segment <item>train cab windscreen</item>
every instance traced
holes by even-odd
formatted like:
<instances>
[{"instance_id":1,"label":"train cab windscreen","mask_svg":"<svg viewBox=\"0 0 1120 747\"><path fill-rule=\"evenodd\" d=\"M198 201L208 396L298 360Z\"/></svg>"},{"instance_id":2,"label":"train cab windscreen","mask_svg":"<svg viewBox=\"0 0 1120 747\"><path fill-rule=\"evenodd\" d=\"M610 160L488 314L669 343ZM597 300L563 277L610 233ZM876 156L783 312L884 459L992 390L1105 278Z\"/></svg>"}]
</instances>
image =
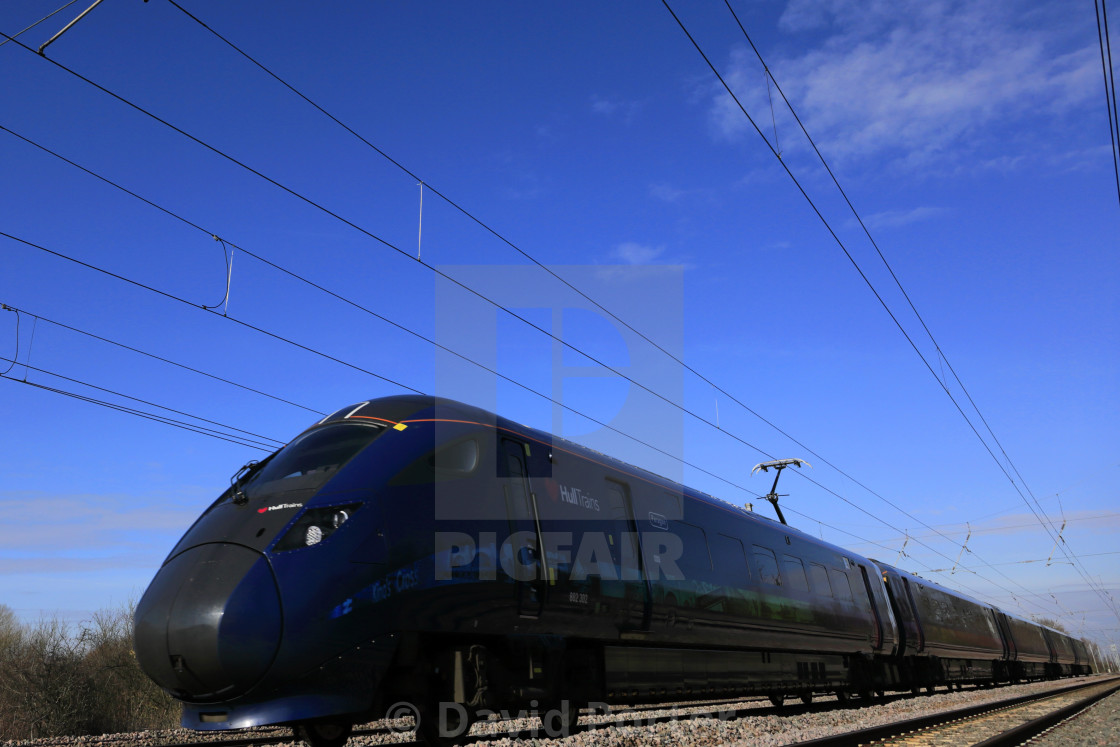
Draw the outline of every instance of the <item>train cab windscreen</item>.
<instances>
[{"instance_id":1,"label":"train cab windscreen","mask_svg":"<svg viewBox=\"0 0 1120 747\"><path fill-rule=\"evenodd\" d=\"M258 495L299 490L317 489L327 482L348 461L386 430L382 425L342 423L328 425L311 431L298 438L273 456L240 487L240 491L250 499Z\"/></svg>"}]
</instances>

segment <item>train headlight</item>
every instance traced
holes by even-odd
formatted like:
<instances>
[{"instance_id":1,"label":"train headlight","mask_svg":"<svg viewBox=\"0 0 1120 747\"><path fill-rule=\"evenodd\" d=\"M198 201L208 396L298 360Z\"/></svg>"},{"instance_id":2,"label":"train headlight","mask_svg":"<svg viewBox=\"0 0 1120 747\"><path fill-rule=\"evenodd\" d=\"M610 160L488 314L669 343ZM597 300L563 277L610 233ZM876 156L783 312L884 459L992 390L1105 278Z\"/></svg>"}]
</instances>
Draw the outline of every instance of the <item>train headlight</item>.
<instances>
[{"instance_id":1,"label":"train headlight","mask_svg":"<svg viewBox=\"0 0 1120 747\"><path fill-rule=\"evenodd\" d=\"M349 505L324 508L313 508L304 512L277 543L273 551L280 552L318 545L327 539L349 519L361 504L347 504Z\"/></svg>"}]
</instances>

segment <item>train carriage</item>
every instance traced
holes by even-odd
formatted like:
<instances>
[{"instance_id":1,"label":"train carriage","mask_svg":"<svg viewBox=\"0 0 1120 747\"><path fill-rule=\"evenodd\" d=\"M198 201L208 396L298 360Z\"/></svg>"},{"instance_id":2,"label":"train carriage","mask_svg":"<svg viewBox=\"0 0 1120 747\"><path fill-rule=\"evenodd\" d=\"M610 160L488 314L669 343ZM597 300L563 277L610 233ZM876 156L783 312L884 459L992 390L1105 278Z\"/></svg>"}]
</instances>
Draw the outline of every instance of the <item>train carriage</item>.
<instances>
[{"instance_id":1,"label":"train carriage","mask_svg":"<svg viewBox=\"0 0 1120 747\"><path fill-rule=\"evenodd\" d=\"M183 725L204 730L287 723L315 747L335 747L345 741L352 724L383 715L388 704L408 704L430 743L453 738L487 711L537 710L556 734L575 727L579 705L763 693L777 703L792 695L808 701L815 693L862 694L934 683L991 680L1005 652L993 608L578 445L463 404L431 397L399 396L359 403L332 413L262 462L247 464L172 550L136 608L135 651L144 671L184 704ZM1046 664L1068 674L1081 666L1071 644L1055 640L1062 653Z\"/></svg>"}]
</instances>

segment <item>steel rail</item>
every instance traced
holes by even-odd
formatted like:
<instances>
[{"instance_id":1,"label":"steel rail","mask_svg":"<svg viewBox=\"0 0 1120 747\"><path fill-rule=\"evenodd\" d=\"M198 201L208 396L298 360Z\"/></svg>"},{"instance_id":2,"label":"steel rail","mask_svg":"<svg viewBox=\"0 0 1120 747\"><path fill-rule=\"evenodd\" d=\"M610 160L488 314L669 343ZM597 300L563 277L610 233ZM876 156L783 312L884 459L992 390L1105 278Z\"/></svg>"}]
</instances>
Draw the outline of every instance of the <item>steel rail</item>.
<instances>
[{"instance_id":1,"label":"steel rail","mask_svg":"<svg viewBox=\"0 0 1120 747\"><path fill-rule=\"evenodd\" d=\"M1104 697L1120 688L1120 677L1071 685L1070 686L948 711L825 737L798 743L806 747L857 747L899 738L909 735L917 737L919 732L925 732L957 722L987 716L1018 707L1083 690L1096 689L1104 693L1097 698ZM1019 727L1017 726L981 743L988 747L1002 747L1022 742L996 741ZM1048 714L1036 720L1043 720L1053 714ZM1082 698L1079 703L1090 700ZM1049 724L1038 729L1046 729Z\"/></svg>"}]
</instances>

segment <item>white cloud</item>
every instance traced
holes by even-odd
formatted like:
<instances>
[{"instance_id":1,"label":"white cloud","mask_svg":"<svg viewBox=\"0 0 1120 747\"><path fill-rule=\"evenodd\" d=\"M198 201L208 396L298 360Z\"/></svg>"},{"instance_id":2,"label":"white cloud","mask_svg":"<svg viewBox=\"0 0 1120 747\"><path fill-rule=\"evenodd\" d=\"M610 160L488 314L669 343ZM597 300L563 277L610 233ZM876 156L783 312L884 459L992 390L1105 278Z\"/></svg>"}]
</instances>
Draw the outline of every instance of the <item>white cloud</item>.
<instances>
[{"instance_id":1,"label":"white cloud","mask_svg":"<svg viewBox=\"0 0 1120 747\"><path fill-rule=\"evenodd\" d=\"M813 47L799 54L764 54L772 71L826 157L844 159L883 156L918 168L942 162L950 154L974 152L982 141L995 145L1021 134L1022 124L1038 117L1066 117L1074 107L1094 104L1100 83L1099 61L1093 40L1074 36L1067 6L1040 7L988 0L907 0L866 2L793 0L787 8L779 25L795 34L798 42L812 41ZM770 109L761 65L752 53L734 52L725 76L768 138L772 138ZM720 86L714 97L711 112L713 128L719 137L736 138L754 130ZM787 110L775 104L782 149L808 147Z\"/></svg>"},{"instance_id":2,"label":"white cloud","mask_svg":"<svg viewBox=\"0 0 1120 747\"><path fill-rule=\"evenodd\" d=\"M619 262L627 264L649 264L659 259L665 252L664 247L643 245L636 242L623 242L612 250L611 257Z\"/></svg>"},{"instance_id":3,"label":"white cloud","mask_svg":"<svg viewBox=\"0 0 1120 747\"><path fill-rule=\"evenodd\" d=\"M205 502L196 500L170 500L165 496L70 495L58 496L28 491L0 493L5 519L0 535L0 557L9 562L0 567L8 568L21 557L88 557L110 553L146 551L154 545L165 553L205 507Z\"/></svg>"},{"instance_id":4,"label":"white cloud","mask_svg":"<svg viewBox=\"0 0 1120 747\"><path fill-rule=\"evenodd\" d=\"M649 186L649 191L650 195L655 198L665 202L672 203L689 193L687 191L675 188L666 183L656 183Z\"/></svg>"},{"instance_id":5,"label":"white cloud","mask_svg":"<svg viewBox=\"0 0 1120 747\"><path fill-rule=\"evenodd\" d=\"M605 97L598 95L593 95L591 101L591 109L594 113L611 118L618 118L625 124L629 125L636 119L643 106L642 102L634 100L628 100L615 97Z\"/></svg>"},{"instance_id":6,"label":"white cloud","mask_svg":"<svg viewBox=\"0 0 1120 747\"><path fill-rule=\"evenodd\" d=\"M885 211L869 215L864 218L864 223L870 228L896 228L931 219L942 215L945 211L941 208L930 206L921 206L913 209Z\"/></svg>"}]
</instances>

